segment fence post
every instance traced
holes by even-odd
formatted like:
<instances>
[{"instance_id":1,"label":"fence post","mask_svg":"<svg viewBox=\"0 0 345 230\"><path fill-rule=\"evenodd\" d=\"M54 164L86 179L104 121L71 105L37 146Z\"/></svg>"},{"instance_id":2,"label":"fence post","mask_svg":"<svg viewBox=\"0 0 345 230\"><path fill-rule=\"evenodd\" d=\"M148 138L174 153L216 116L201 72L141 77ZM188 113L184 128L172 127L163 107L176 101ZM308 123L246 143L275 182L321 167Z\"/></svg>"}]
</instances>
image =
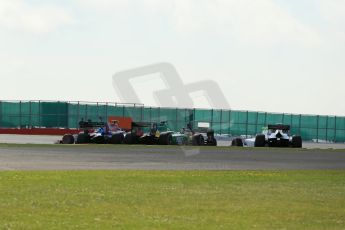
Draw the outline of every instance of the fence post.
<instances>
[{"instance_id":1,"label":"fence post","mask_svg":"<svg viewBox=\"0 0 345 230\"><path fill-rule=\"evenodd\" d=\"M99 113L99 103L97 101L96 105L97 109L97 120L100 116Z\"/></svg>"},{"instance_id":2,"label":"fence post","mask_svg":"<svg viewBox=\"0 0 345 230\"><path fill-rule=\"evenodd\" d=\"M3 116L2 111L2 102L0 99L0 127L2 127L2 120Z\"/></svg>"},{"instance_id":3,"label":"fence post","mask_svg":"<svg viewBox=\"0 0 345 230\"><path fill-rule=\"evenodd\" d=\"M196 110L194 107L193 114L192 118L193 116L193 128L195 128L196 120Z\"/></svg>"},{"instance_id":4,"label":"fence post","mask_svg":"<svg viewBox=\"0 0 345 230\"><path fill-rule=\"evenodd\" d=\"M248 123L249 116L249 112L247 109L246 114L246 138L248 138L248 125L249 121Z\"/></svg>"},{"instance_id":5,"label":"fence post","mask_svg":"<svg viewBox=\"0 0 345 230\"><path fill-rule=\"evenodd\" d=\"M157 122L161 122L161 118L160 113L161 113L160 108L159 106L158 108L158 115L159 121Z\"/></svg>"},{"instance_id":6,"label":"fence post","mask_svg":"<svg viewBox=\"0 0 345 230\"><path fill-rule=\"evenodd\" d=\"M293 114L290 114L290 128L292 128L293 124Z\"/></svg>"},{"instance_id":7,"label":"fence post","mask_svg":"<svg viewBox=\"0 0 345 230\"><path fill-rule=\"evenodd\" d=\"M317 143L319 143L319 114L317 117Z\"/></svg>"},{"instance_id":8,"label":"fence post","mask_svg":"<svg viewBox=\"0 0 345 230\"><path fill-rule=\"evenodd\" d=\"M255 131L255 136L258 132L257 128L258 126L258 120L259 112L257 112L256 118Z\"/></svg>"},{"instance_id":9,"label":"fence post","mask_svg":"<svg viewBox=\"0 0 345 230\"><path fill-rule=\"evenodd\" d=\"M185 114L184 119L184 127L186 127L187 121L187 110L185 107L184 112L185 112L184 116Z\"/></svg>"},{"instance_id":10,"label":"fence post","mask_svg":"<svg viewBox=\"0 0 345 230\"><path fill-rule=\"evenodd\" d=\"M213 127L214 119L214 109L212 109L211 112L211 129Z\"/></svg>"},{"instance_id":11,"label":"fence post","mask_svg":"<svg viewBox=\"0 0 345 230\"><path fill-rule=\"evenodd\" d=\"M88 104L85 103L85 120L88 121L89 120L88 115Z\"/></svg>"},{"instance_id":12,"label":"fence post","mask_svg":"<svg viewBox=\"0 0 345 230\"><path fill-rule=\"evenodd\" d=\"M222 128L223 120L222 122L223 115L223 111L221 108L220 113L220 135L222 135Z\"/></svg>"},{"instance_id":13,"label":"fence post","mask_svg":"<svg viewBox=\"0 0 345 230\"><path fill-rule=\"evenodd\" d=\"M326 143L328 140L328 124L329 116L327 116L326 121Z\"/></svg>"},{"instance_id":14,"label":"fence post","mask_svg":"<svg viewBox=\"0 0 345 230\"><path fill-rule=\"evenodd\" d=\"M21 130L22 126L22 102L20 99L19 104L19 127Z\"/></svg>"},{"instance_id":15,"label":"fence post","mask_svg":"<svg viewBox=\"0 0 345 230\"><path fill-rule=\"evenodd\" d=\"M265 117L264 121L266 122L264 122L265 124L263 125L267 126L267 112L265 112Z\"/></svg>"},{"instance_id":16,"label":"fence post","mask_svg":"<svg viewBox=\"0 0 345 230\"><path fill-rule=\"evenodd\" d=\"M108 122L108 102L106 102L105 108L106 122Z\"/></svg>"},{"instance_id":17,"label":"fence post","mask_svg":"<svg viewBox=\"0 0 345 230\"><path fill-rule=\"evenodd\" d=\"M228 134L231 135L231 110L229 110L229 125Z\"/></svg>"},{"instance_id":18,"label":"fence post","mask_svg":"<svg viewBox=\"0 0 345 230\"><path fill-rule=\"evenodd\" d=\"M282 116L282 122L280 123L284 124L285 113L283 113Z\"/></svg>"},{"instance_id":19,"label":"fence post","mask_svg":"<svg viewBox=\"0 0 345 230\"><path fill-rule=\"evenodd\" d=\"M344 126L343 128L344 134L343 139L340 141L345 142L345 138L344 140L345 134L345 122L343 122ZM345 120L345 117L342 117L343 120Z\"/></svg>"},{"instance_id":20,"label":"fence post","mask_svg":"<svg viewBox=\"0 0 345 230\"><path fill-rule=\"evenodd\" d=\"M179 111L177 107L176 109L176 113L175 122L175 126L177 130L174 131L179 131L178 128L179 130L178 123L178 115Z\"/></svg>"},{"instance_id":21,"label":"fence post","mask_svg":"<svg viewBox=\"0 0 345 230\"><path fill-rule=\"evenodd\" d=\"M29 127L31 130L32 126L32 101L29 101Z\"/></svg>"},{"instance_id":22,"label":"fence post","mask_svg":"<svg viewBox=\"0 0 345 230\"><path fill-rule=\"evenodd\" d=\"M152 122L152 107L148 108L150 109L149 116L150 120L149 118L150 122Z\"/></svg>"},{"instance_id":23,"label":"fence post","mask_svg":"<svg viewBox=\"0 0 345 230\"><path fill-rule=\"evenodd\" d=\"M60 101L58 101L57 104L57 110L56 114L51 114L51 116L55 115L57 118L57 123L54 124L59 127L60 127L60 118L61 114L60 107ZM51 119L50 117L49 122Z\"/></svg>"},{"instance_id":24,"label":"fence post","mask_svg":"<svg viewBox=\"0 0 345 230\"><path fill-rule=\"evenodd\" d=\"M38 103L39 109L39 115L38 113L39 117L39 127L42 127L41 120L42 119L41 112L41 102L39 99Z\"/></svg>"},{"instance_id":25,"label":"fence post","mask_svg":"<svg viewBox=\"0 0 345 230\"><path fill-rule=\"evenodd\" d=\"M133 117L137 117L136 108L136 103L134 103L133 106L130 107L129 110L130 108L129 116L133 118ZM136 120L138 121L137 118ZM128 117L128 114L127 115Z\"/></svg>"},{"instance_id":26,"label":"fence post","mask_svg":"<svg viewBox=\"0 0 345 230\"><path fill-rule=\"evenodd\" d=\"M80 103L78 100L77 105L77 115L76 124L76 128L79 128L79 122L81 121L80 116Z\"/></svg>"},{"instance_id":27,"label":"fence post","mask_svg":"<svg viewBox=\"0 0 345 230\"><path fill-rule=\"evenodd\" d=\"M335 144L337 140L336 136L337 132L337 116L335 116L334 129L334 142Z\"/></svg>"},{"instance_id":28,"label":"fence post","mask_svg":"<svg viewBox=\"0 0 345 230\"><path fill-rule=\"evenodd\" d=\"M299 118L299 135L301 135L301 120L302 116L300 113Z\"/></svg>"}]
</instances>

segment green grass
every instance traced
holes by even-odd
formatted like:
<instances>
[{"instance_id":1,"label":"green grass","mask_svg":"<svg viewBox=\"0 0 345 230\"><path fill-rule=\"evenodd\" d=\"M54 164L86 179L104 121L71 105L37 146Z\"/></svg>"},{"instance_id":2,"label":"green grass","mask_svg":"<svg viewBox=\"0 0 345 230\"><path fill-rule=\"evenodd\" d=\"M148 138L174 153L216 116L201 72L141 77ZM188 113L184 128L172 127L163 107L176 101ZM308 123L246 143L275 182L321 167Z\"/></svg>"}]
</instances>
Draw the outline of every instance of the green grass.
<instances>
[{"instance_id":1,"label":"green grass","mask_svg":"<svg viewBox=\"0 0 345 230\"><path fill-rule=\"evenodd\" d=\"M50 172L16 172L6 171L0 173L0 229L345 229L345 171L211 171L158 171L154 172L146 171L72 171Z\"/></svg>"}]
</instances>

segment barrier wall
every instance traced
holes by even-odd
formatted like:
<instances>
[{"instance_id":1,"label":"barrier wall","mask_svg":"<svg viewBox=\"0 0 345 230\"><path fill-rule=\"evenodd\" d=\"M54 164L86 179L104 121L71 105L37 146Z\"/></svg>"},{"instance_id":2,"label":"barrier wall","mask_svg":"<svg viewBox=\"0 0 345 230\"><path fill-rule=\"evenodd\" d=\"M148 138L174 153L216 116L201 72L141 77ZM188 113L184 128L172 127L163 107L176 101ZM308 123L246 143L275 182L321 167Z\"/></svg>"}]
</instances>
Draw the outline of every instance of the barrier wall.
<instances>
[{"instance_id":1,"label":"barrier wall","mask_svg":"<svg viewBox=\"0 0 345 230\"><path fill-rule=\"evenodd\" d=\"M184 127L190 122L196 127L199 122L209 122L216 133L234 135L232 136L245 135L250 136L260 132L268 124L272 124L281 123L291 125L292 133L302 135L304 140L310 140L314 139L331 141L336 142L345 142L345 117L309 115L278 113L255 112L251 111L223 110L193 109L159 108L144 107L143 105L137 104L102 103L80 102L64 102L42 101L0 101L0 128L28 128L32 127L41 128L67 128L71 129L78 128L78 124L81 119L97 121L101 118L106 121L109 116L124 117L130 117L135 121L141 121L154 122L167 121L170 129L177 131Z\"/></svg>"}]
</instances>

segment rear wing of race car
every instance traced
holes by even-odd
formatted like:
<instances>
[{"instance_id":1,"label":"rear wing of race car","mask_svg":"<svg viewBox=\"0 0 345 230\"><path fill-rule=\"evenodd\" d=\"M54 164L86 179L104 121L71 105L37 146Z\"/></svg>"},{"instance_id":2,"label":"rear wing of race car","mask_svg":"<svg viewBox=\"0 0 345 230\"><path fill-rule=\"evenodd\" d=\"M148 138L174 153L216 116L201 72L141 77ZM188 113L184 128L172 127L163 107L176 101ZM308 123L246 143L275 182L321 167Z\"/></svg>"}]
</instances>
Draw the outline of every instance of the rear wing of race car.
<instances>
[{"instance_id":1,"label":"rear wing of race car","mask_svg":"<svg viewBox=\"0 0 345 230\"><path fill-rule=\"evenodd\" d=\"M84 121L80 121L79 123L79 127L82 129L89 129L98 128L105 127L106 123L104 122L98 122L86 121L86 122Z\"/></svg>"},{"instance_id":2,"label":"rear wing of race car","mask_svg":"<svg viewBox=\"0 0 345 230\"><path fill-rule=\"evenodd\" d=\"M277 124L275 125L268 125L268 129L271 130L280 130L289 131L290 129L290 125L287 125Z\"/></svg>"}]
</instances>

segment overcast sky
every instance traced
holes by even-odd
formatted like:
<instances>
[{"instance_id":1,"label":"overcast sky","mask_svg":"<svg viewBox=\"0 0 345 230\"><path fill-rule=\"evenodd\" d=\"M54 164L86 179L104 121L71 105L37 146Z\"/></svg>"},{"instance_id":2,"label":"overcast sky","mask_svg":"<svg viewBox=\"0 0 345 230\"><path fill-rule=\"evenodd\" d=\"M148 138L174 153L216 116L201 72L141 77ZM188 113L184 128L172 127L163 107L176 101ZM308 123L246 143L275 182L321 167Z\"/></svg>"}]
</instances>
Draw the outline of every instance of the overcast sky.
<instances>
[{"instance_id":1,"label":"overcast sky","mask_svg":"<svg viewBox=\"0 0 345 230\"><path fill-rule=\"evenodd\" d=\"M168 62L175 66L184 82L189 83L212 79L219 84L232 109L295 113L345 115L345 0L127 0L61 0L57 1L29 0L0 0L0 95L2 100L27 100L32 99L49 100L121 101L112 85L112 75L120 71L161 62ZM165 88L157 76L146 76L132 82L139 94L142 102L148 105L156 105L151 92ZM194 94L195 107L206 107L200 94Z\"/></svg>"}]
</instances>

